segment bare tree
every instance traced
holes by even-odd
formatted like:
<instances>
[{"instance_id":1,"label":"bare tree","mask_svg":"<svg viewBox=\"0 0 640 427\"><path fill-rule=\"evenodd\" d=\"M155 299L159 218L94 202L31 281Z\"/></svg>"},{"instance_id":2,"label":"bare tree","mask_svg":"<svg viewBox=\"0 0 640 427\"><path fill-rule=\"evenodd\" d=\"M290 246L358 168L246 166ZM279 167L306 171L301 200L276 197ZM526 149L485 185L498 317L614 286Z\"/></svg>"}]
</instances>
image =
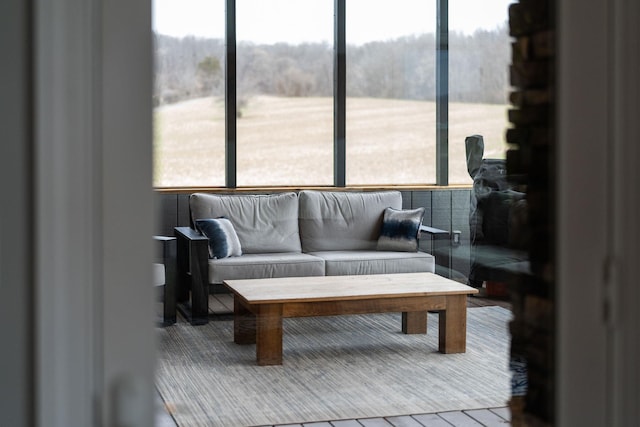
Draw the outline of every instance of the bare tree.
<instances>
[{"instance_id":1,"label":"bare tree","mask_svg":"<svg viewBox=\"0 0 640 427\"><path fill-rule=\"evenodd\" d=\"M347 45L348 96L425 100L435 100L435 34L423 34L384 41L377 41L357 46ZM333 92L333 47L325 43L306 43L295 45L284 43L265 45L242 42L237 46L237 80L239 105L245 105L251 97L257 94L281 96L331 96ZM508 89L508 65L510 58L510 39L506 24L491 31L477 31L471 35L451 32L449 36L449 100L463 102L505 103ZM155 93L156 103L172 102L197 96L222 96L225 69L221 67L225 52L224 40L191 37L179 38L156 35L156 56Z\"/></svg>"}]
</instances>

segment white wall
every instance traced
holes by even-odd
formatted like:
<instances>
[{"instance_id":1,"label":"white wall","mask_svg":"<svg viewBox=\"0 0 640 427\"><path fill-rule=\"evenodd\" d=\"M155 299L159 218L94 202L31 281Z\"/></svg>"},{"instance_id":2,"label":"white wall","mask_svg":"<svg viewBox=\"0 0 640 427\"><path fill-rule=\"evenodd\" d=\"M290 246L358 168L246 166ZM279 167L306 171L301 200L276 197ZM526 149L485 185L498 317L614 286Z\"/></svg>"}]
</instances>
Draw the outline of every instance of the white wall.
<instances>
[{"instance_id":1,"label":"white wall","mask_svg":"<svg viewBox=\"0 0 640 427\"><path fill-rule=\"evenodd\" d=\"M32 372L31 365L33 334L33 312L32 307L33 281L31 275L32 226L33 220L31 201L31 161L32 155L30 131L31 127L30 100L29 57L28 2L21 0L3 0L0 4L0 54L3 59L0 68L0 180L2 187L0 206L0 325L0 340L3 348L0 352L0 426L29 426L33 412L32 403Z\"/></svg>"},{"instance_id":2,"label":"white wall","mask_svg":"<svg viewBox=\"0 0 640 427\"><path fill-rule=\"evenodd\" d=\"M558 43L558 169L557 228L558 232L557 253L557 311L556 367L558 375L557 400L558 426L610 425L605 422L607 393L607 339L606 326L603 318L602 283L604 264L608 254L609 214L608 192L610 185L607 181L610 168L607 158L610 148L607 143L609 136L608 110L611 101L607 83L610 71L607 63L608 35L607 6L605 0L569 0L559 2Z\"/></svg>"},{"instance_id":3,"label":"white wall","mask_svg":"<svg viewBox=\"0 0 640 427\"><path fill-rule=\"evenodd\" d=\"M608 397L608 404L611 421L610 425L621 426L630 425L640 419L640 363L640 287L638 283L638 268L640 264L640 97L640 51L638 47L640 42L640 2L633 0L615 2L611 10L613 48L611 53L613 72L610 87L615 99L610 115L612 126L611 138L614 142L613 150L611 182L612 202L611 234L610 243L613 267L607 293L613 308L613 314L609 323L610 344L609 353L610 366L608 372L612 389Z\"/></svg>"},{"instance_id":4,"label":"white wall","mask_svg":"<svg viewBox=\"0 0 640 427\"><path fill-rule=\"evenodd\" d=\"M152 237L156 212L153 207L152 178L152 85L153 81L151 19L151 0L101 0L102 48L102 63L100 85L102 91L101 118L101 208L103 300L103 392L111 395L121 387L127 391L131 385L135 391L143 394L122 395L123 400L134 413L135 424L128 424L121 420L122 425L150 426L153 422L153 376L155 365L154 292L151 285ZM108 401L108 413L112 413L113 401Z\"/></svg>"},{"instance_id":5,"label":"white wall","mask_svg":"<svg viewBox=\"0 0 640 427\"><path fill-rule=\"evenodd\" d=\"M640 18L638 3L634 0L558 0L558 137L559 157L558 170L557 311L556 365L558 376L557 399L557 426L626 426L637 422L640 409L640 377L637 365L640 355L638 336L640 312L637 308L640 300L635 271L640 260L638 223L640 189L638 136L640 132L638 117L640 92L637 80L640 70L637 44L640 38L637 23Z\"/></svg>"},{"instance_id":6,"label":"white wall","mask_svg":"<svg viewBox=\"0 0 640 427\"><path fill-rule=\"evenodd\" d=\"M0 70L1 155L2 209L0 244L0 317L2 324L0 426L28 426L153 425L154 305L151 283L151 238L154 219L151 183L152 154L151 91L152 80L150 0L32 0L4 0L0 3L1 51L5 59Z\"/></svg>"}]
</instances>

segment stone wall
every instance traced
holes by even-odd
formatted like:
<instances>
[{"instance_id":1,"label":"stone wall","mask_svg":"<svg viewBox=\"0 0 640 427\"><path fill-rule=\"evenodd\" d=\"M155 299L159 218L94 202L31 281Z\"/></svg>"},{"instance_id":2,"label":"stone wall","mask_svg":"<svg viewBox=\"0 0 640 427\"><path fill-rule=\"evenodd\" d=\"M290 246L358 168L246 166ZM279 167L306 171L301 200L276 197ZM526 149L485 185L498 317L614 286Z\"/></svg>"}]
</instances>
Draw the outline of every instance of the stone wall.
<instances>
[{"instance_id":1,"label":"stone wall","mask_svg":"<svg viewBox=\"0 0 640 427\"><path fill-rule=\"evenodd\" d=\"M545 426L554 424L554 392L555 386L554 347L554 210L555 108L554 82L555 70L555 5L553 0L520 0L509 7L510 34L513 38L510 78L513 90L510 96L511 109L508 116L513 128L507 130L507 141L512 145L507 154L507 169L511 179L519 183L527 193L528 219L524 225L532 237L528 246L531 268L529 274L513 276L510 285L515 320L511 324L512 340L511 351L513 360L520 360L526 365L527 385L525 393L511 397L512 426Z\"/></svg>"}]
</instances>

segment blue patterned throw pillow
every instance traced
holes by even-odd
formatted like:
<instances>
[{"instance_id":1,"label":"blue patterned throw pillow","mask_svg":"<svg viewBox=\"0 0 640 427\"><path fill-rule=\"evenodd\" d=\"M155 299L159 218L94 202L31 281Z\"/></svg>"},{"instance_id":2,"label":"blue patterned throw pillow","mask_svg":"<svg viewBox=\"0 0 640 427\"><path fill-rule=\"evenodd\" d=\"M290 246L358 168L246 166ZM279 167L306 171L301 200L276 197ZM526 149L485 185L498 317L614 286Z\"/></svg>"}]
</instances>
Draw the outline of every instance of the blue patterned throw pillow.
<instances>
[{"instance_id":1,"label":"blue patterned throw pillow","mask_svg":"<svg viewBox=\"0 0 640 427\"><path fill-rule=\"evenodd\" d=\"M399 210L391 208L386 208L384 212L382 228L377 244L377 249L383 251L393 251L418 252L418 236L425 210L422 206L420 208L405 210Z\"/></svg>"},{"instance_id":2,"label":"blue patterned throw pillow","mask_svg":"<svg viewBox=\"0 0 640 427\"><path fill-rule=\"evenodd\" d=\"M215 219L200 219L196 220L196 228L209 239L209 258L216 259L242 255L241 246L236 232L230 220L226 218L219 218Z\"/></svg>"}]
</instances>

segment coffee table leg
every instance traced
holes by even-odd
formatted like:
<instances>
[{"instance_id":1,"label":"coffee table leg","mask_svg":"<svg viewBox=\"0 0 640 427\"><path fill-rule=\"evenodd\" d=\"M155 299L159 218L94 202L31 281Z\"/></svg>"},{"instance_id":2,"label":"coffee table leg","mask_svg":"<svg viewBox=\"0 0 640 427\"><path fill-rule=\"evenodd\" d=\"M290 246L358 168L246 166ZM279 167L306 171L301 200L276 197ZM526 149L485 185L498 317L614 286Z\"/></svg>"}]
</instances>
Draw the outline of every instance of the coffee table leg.
<instances>
[{"instance_id":1,"label":"coffee table leg","mask_svg":"<svg viewBox=\"0 0 640 427\"><path fill-rule=\"evenodd\" d=\"M402 312L402 332L406 334L427 334L427 311L422 311L418 312Z\"/></svg>"},{"instance_id":2,"label":"coffee table leg","mask_svg":"<svg viewBox=\"0 0 640 427\"><path fill-rule=\"evenodd\" d=\"M466 299L466 295L451 295L446 297L446 309L439 312L439 351L442 353L464 353L466 350L466 320L467 314Z\"/></svg>"},{"instance_id":3,"label":"coffee table leg","mask_svg":"<svg viewBox=\"0 0 640 427\"><path fill-rule=\"evenodd\" d=\"M272 365L282 365L282 336L283 332L282 327L282 304L265 304L260 305L258 315L256 319L257 339L256 352L257 364L261 366Z\"/></svg>"},{"instance_id":4,"label":"coffee table leg","mask_svg":"<svg viewBox=\"0 0 640 427\"><path fill-rule=\"evenodd\" d=\"M238 344L256 344L256 316L250 311L239 301L237 296L234 296L234 342Z\"/></svg>"}]
</instances>

